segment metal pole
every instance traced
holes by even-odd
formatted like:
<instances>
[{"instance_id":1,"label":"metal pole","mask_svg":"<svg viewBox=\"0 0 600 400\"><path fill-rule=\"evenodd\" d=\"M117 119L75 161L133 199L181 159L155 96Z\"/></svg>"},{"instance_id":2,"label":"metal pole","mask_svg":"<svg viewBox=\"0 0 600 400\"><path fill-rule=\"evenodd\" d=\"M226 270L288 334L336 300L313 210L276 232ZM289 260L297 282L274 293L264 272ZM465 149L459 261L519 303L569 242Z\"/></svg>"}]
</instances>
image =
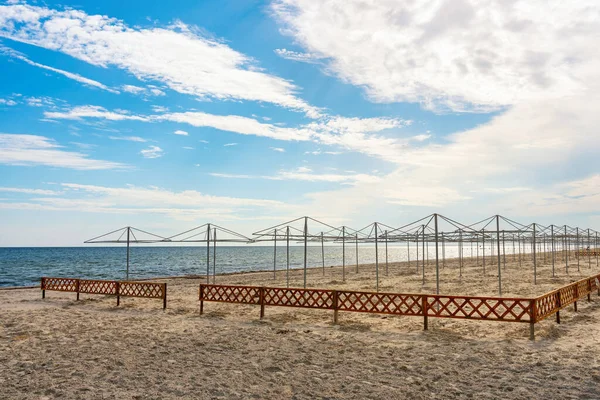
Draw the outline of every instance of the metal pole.
<instances>
[{"instance_id":1,"label":"metal pole","mask_svg":"<svg viewBox=\"0 0 600 400\"><path fill-rule=\"evenodd\" d=\"M438 236L438 214L434 214L435 220L435 241L436 263L436 295L440 293L439 287L440 283L439 276L439 257Z\"/></svg>"},{"instance_id":2,"label":"metal pole","mask_svg":"<svg viewBox=\"0 0 600 400\"><path fill-rule=\"evenodd\" d=\"M355 234L355 238L356 256L356 273L358 273L359 260L358 243L358 236L359 235Z\"/></svg>"},{"instance_id":3,"label":"metal pole","mask_svg":"<svg viewBox=\"0 0 600 400\"><path fill-rule=\"evenodd\" d=\"M422 277L423 285L425 282L425 225L422 225Z\"/></svg>"},{"instance_id":4,"label":"metal pole","mask_svg":"<svg viewBox=\"0 0 600 400\"><path fill-rule=\"evenodd\" d=\"M537 224L533 223L533 257L534 277L534 285L538 284L537 283L537 271L536 248L536 225Z\"/></svg>"},{"instance_id":5,"label":"metal pole","mask_svg":"<svg viewBox=\"0 0 600 400\"><path fill-rule=\"evenodd\" d=\"M500 249L500 240L499 219L499 215L496 215L497 228L496 232L497 236L497 253L498 275L498 282L499 296L502 296L502 291L501 274L501 270Z\"/></svg>"},{"instance_id":6,"label":"metal pole","mask_svg":"<svg viewBox=\"0 0 600 400\"><path fill-rule=\"evenodd\" d=\"M378 229L376 221L374 224L375 236L375 250L376 270L376 292L380 291L379 290L379 275L378 254Z\"/></svg>"},{"instance_id":7,"label":"metal pole","mask_svg":"<svg viewBox=\"0 0 600 400\"><path fill-rule=\"evenodd\" d=\"M565 258L565 263L566 273L568 276L568 259L569 243L567 240L567 228L565 224L564 229L564 233L565 237L564 238L565 246L564 250Z\"/></svg>"},{"instance_id":8,"label":"metal pole","mask_svg":"<svg viewBox=\"0 0 600 400\"><path fill-rule=\"evenodd\" d=\"M321 233L321 241L322 259L322 267L323 277L325 274L325 268L324 251L324 235L322 231Z\"/></svg>"},{"instance_id":9,"label":"metal pole","mask_svg":"<svg viewBox=\"0 0 600 400\"><path fill-rule=\"evenodd\" d=\"M216 228L213 228L213 284L215 284L216 280L216 240L217 232Z\"/></svg>"},{"instance_id":10,"label":"metal pole","mask_svg":"<svg viewBox=\"0 0 600 400\"><path fill-rule=\"evenodd\" d=\"M273 270L273 278L275 281L276 277L276 270L277 252L277 229L275 229L274 232L274 251Z\"/></svg>"},{"instance_id":11,"label":"metal pole","mask_svg":"<svg viewBox=\"0 0 600 400\"><path fill-rule=\"evenodd\" d=\"M345 282L345 226L342 226L342 244L343 244L342 248L343 252L342 257L343 261L342 270L342 281Z\"/></svg>"},{"instance_id":12,"label":"metal pole","mask_svg":"<svg viewBox=\"0 0 600 400\"><path fill-rule=\"evenodd\" d=\"M129 280L129 269L130 251L130 232L131 228L129 227L127 227L127 244L126 263L126 279Z\"/></svg>"},{"instance_id":13,"label":"metal pole","mask_svg":"<svg viewBox=\"0 0 600 400\"><path fill-rule=\"evenodd\" d=\"M462 278L463 257L462 255L463 251L462 233L462 229L459 229L459 276Z\"/></svg>"},{"instance_id":14,"label":"metal pole","mask_svg":"<svg viewBox=\"0 0 600 400\"><path fill-rule=\"evenodd\" d=\"M416 241L416 272L418 275L419 269L419 235L418 230L415 235Z\"/></svg>"},{"instance_id":15,"label":"metal pole","mask_svg":"<svg viewBox=\"0 0 600 400\"><path fill-rule=\"evenodd\" d=\"M579 272L580 270L580 262L579 245L580 245L579 240L579 229L577 226L576 231L576 242L575 253L577 257L577 266Z\"/></svg>"},{"instance_id":16,"label":"metal pole","mask_svg":"<svg viewBox=\"0 0 600 400\"><path fill-rule=\"evenodd\" d=\"M551 242L552 262L552 276L555 277L555 245L554 234L553 225L551 225Z\"/></svg>"},{"instance_id":17,"label":"metal pole","mask_svg":"<svg viewBox=\"0 0 600 400\"><path fill-rule=\"evenodd\" d=\"M486 267L485 260L486 262L485 255L485 230L486 229L482 228L482 236L483 240L482 253L483 269L484 277L486 272L485 265Z\"/></svg>"},{"instance_id":18,"label":"metal pole","mask_svg":"<svg viewBox=\"0 0 600 400\"><path fill-rule=\"evenodd\" d=\"M308 217L305 217L304 232L304 288L306 288L307 282L307 249L308 221Z\"/></svg>"},{"instance_id":19,"label":"metal pole","mask_svg":"<svg viewBox=\"0 0 600 400\"><path fill-rule=\"evenodd\" d=\"M588 235L587 249L588 253L588 266L591 270L591 254L590 237L590 230L588 227L587 231Z\"/></svg>"},{"instance_id":20,"label":"metal pole","mask_svg":"<svg viewBox=\"0 0 600 400\"><path fill-rule=\"evenodd\" d=\"M290 227L288 226L286 230L286 244L285 244L287 255L287 260L286 277L287 287L290 287Z\"/></svg>"},{"instance_id":21,"label":"metal pole","mask_svg":"<svg viewBox=\"0 0 600 400\"><path fill-rule=\"evenodd\" d=\"M506 261L505 244L505 232L503 229L502 234L502 244L503 260L503 264L505 270L506 268Z\"/></svg>"},{"instance_id":22,"label":"metal pole","mask_svg":"<svg viewBox=\"0 0 600 400\"><path fill-rule=\"evenodd\" d=\"M207 242L207 271L206 275L207 283L208 285L210 282L210 239L211 233L210 224L207 224L207 234L206 238Z\"/></svg>"},{"instance_id":23,"label":"metal pole","mask_svg":"<svg viewBox=\"0 0 600 400\"><path fill-rule=\"evenodd\" d=\"M422 228L422 283L424 286L425 282L425 225L423 225Z\"/></svg>"}]
</instances>

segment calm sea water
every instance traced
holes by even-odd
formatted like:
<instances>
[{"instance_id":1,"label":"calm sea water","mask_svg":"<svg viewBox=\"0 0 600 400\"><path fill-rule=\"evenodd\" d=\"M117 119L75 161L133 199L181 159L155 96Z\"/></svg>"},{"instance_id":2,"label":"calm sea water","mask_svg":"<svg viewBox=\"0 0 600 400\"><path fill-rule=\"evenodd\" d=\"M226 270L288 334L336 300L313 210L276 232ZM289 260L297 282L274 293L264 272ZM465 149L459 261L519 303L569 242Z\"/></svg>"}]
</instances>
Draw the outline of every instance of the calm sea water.
<instances>
[{"instance_id":1,"label":"calm sea water","mask_svg":"<svg viewBox=\"0 0 600 400\"><path fill-rule=\"evenodd\" d=\"M40 276L56 276L98 279L125 279L126 261L126 247L80 247L62 248L0 248L0 286L18 286L39 284ZM132 246L130 250L130 279L201 274L206 274L206 247L156 247ZM223 246L217 247L216 260L216 270L218 274L254 270L273 270L273 246L247 246L233 247ZM325 266L342 265L342 246L325 246ZM390 245L388 247L388 262L407 261L407 245ZM290 246L290 268L302 268L304 251L303 246ZM373 263L375 259L375 252L373 244L359 245L359 263ZM321 246L309 246L307 254L308 267L322 266ZM277 270L286 269L286 246L277 247ZM356 252L354 244L346 244L346 265L356 264ZM457 257L457 246L446 245L446 258ZM385 262L385 247L380 243L379 252L379 262ZM416 257L415 245L411 243L410 258L413 262ZM434 246L429 244L429 259L435 259ZM465 245L464 256L470 256L470 247ZM213 267L213 251L211 247L211 274Z\"/></svg>"}]
</instances>

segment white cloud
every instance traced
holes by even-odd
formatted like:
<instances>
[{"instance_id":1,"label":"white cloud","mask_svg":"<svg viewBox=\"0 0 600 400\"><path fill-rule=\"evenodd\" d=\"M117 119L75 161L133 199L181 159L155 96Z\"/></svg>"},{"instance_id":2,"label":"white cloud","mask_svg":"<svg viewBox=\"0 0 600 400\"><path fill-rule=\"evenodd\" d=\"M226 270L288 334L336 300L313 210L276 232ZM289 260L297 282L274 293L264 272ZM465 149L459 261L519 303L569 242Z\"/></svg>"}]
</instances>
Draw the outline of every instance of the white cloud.
<instances>
[{"instance_id":1,"label":"white cloud","mask_svg":"<svg viewBox=\"0 0 600 400\"><path fill-rule=\"evenodd\" d=\"M137 142L142 143L147 142L147 140L143 138L136 136L109 136L109 139L114 140L119 140Z\"/></svg>"},{"instance_id":2,"label":"white cloud","mask_svg":"<svg viewBox=\"0 0 600 400\"><path fill-rule=\"evenodd\" d=\"M142 95L146 97L151 96L163 96L167 94L155 86L150 85L146 88L133 85L122 85L121 88L123 91L137 95Z\"/></svg>"},{"instance_id":3,"label":"white cloud","mask_svg":"<svg viewBox=\"0 0 600 400\"><path fill-rule=\"evenodd\" d=\"M235 115L217 115L200 112L183 112L181 113L172 113L155 116L156 120L163 120L184 123L197 127L212 127L220 130L234 132L241 134L268 137L280 140L309 140L309 132L297 129L289 128L283 128L268 124L261 123L254 119Z\"/></svg>"},{"instance_id":4,"label":"white cloud","mask_svg":"<svg viewBox=\"0 0 600 400\"><path fill-rule=\"evenodd\" d=\"M139 94L145 92L146 90L145 88L133 85L122 85L121 88L123 91L134 94Z\"/></svg>"},{"instance_id":5,"label":"white cloud","mask_svg":"<svg viewBox=\"0 0 600 400\"><path fill-rule=\"evenodd\" d=\"M61 52L100 67L115 66L131 73L139 79L158 81L173 90L201 98L210 98L267 102L291 109L302 111L314 117L320 112L296 96L298 88L288 81L259 70L252 59L234 50L222 42L200 35L199 30L179 22L167 27L140 28L127 26L124 22L102 15L89 15L82 11L72 10L59 11L47 8L24 5L0 6L0 36Z\"/></svg>"},{"instance_id":6,"label":"white cloud","mask_svg":"<svg viewBox=\"0 0 600 400\"><path fill-rule=\"evenodd\" d=\"M184 149L189 150L193 150L196 148L188 146L185 146L181 148L183 148Z\"/></svg>"},{"instance_id":7,"label":"white cloud","mask_svg":"<svg viewBox=\"0 0 600 400\"><path fill-rule=\"evenodd\" d=\"M119 91L115 90L97 81L87 78L75 73L73 73L46 65L35 62L31 60L21 53L14 50L6 47L0 44L0 52L10 57L18 59L30 65L57 73L71 79L86 85L94 87L111 92L112 93L119 94Z\"/></svg>"},{"instance_id":8,"label":"white cloud","mask_svg":"<svg viewBox=\"0 0 600 400\"><path fill-rule=\"evenodd\" d=\"M141 150L140 153L145 158L153 159L156 158L162 157L164 152L160 147L153 145L152 145L145 149Z\"/></svg>"},{"instance_id":9,"label":"white cloud","mask_svg":"<svg viewBox=\"0 0 600 400\"><path fill-rule=\"evenodd\" d=\"M194 220L218 219L239 220L250 218L255 219L257 214L287 208L284 204L277 201L249 198L241 198L209 195L193 190L176 191L155 187L138 187L134 186L118 187L111 187L70 183L61 183L62 192L47 192L36 189L23 189L22 193L54 197L37 197L26 202L12 202L0 201L0 209L7 210L36 210L80 212L107 214L123 214L130 215L143 214L152 215L156 217L164 215L174 219L187 221ZM7 191L13 191L13 188L7 188Z\"/></svg>"},{"instance_id":10,"label":"white cloud","mask_svg":"<svg viewBox=\"0 0 600 400\"><path fill-rule=\"evenodd\" d=\"M284 148L276 147L270 147L268 148L274 151L284 153L286 150Z\"/></svg>"},{"instance_id":11,"label":"white cloud","mask_svg":"<svg viewBox=\"0 0 600 400\"><path fill-rule=\"evenodd\" d=\"M122 169L128 166L115 162L91 159L81 153L62 150L60 146L51 139L42 136L19 134L0 134L0 163L10 165L33 166L40 165L81 170Z\"/></svg>"},{"instance_id":12,"label":"white cloud","mask_svg":"<svg viewBox=\"0 0 600 400\"><path fill-rule=\"evenodd\" d=\"M165 96L166 94L165 92L161 90L156 88L153 88L149 90L150 93L155 96Z\"/></svg>"},{"instance_id":13,"label":"white cloud","mask_svg":"<svg viewBox=\"0 0 600 400\"><path fill-rule=\"evenodd\" d=\"M222 146L226 147L236 146L239 144L237 143L227 143Z\"/></svg>"},{"instance_id":14,"label":"white cloud","mask_svg":"<svg viewBox=\"0 0 600 400\"><path fill-rule=\"evenodd\" d=\"M308 63L317 63L322 57L317 56L316 54L296 52L284 48L282 49L275 49L274 52L279 56L283 58L288 60Z\"/></svg>"},{"instance_id":15,"label":"white cloud","mask_svg":"<svg viewBox=\"0 0 600 400\"><path fill-rule=\"evenodd\" d=\"M142 121L148 121L147 118L135 115L131 115L115 112L111 112L100 106L86 106L82 106L76 107L66 112L44 112L45 118L58 119L80 120L83 118L100 118L115 121L131 120Z\"/></svg>"},{"instance_id":16,"label":"white cloud","mask_svg":"<svg viewBox=\"0 0 600 400\"><path fill-rule=\"evenodd\" d=\"M6 99L0 98L0 105L14 106L18 103L11 99Z\"/></svg>"},{"instance_id":17,"label":"white cloud","mask_svg":"<svg viewBox=\"0 0 600 400\"><path fill-rule=\"evenodd\" d=\"M152 110L157 113L165 113L169 111L169 108L164 106L153 105L152 107L151 105Z\"/></svg>"},{"instance_id":18,"label":"white cloud","mask_svg":"<svg viewBox=\"0 0 600 400\"><path fill-rule=\"evenodd\" d=\"M234 115L217 115L191 111L178 113L170 113L148 116L111 112L101 107L95 106L80 106L67 111L59 112L47 112L43 115L49 118L64 119L101 118L112 120L135 120L147 122L169 121L189 124L196 127L210 127L221 130L246 135L251 135L287 141L312 141L323 145L338 146L353 151L359 152L391 162L397 162L402 157L402 153L411 142L416 141L415 137L403 138L396 135L389 137L375 134L383 131L401 128L410 125L412 121L395 118L346 118L337 116L324 118L318 121L296 127L282 127L275 124L263 123L251 118ZM325 154L339 154L339 151L326 151Z\"/></svg>"},{"instance_id":19,"label":"white cloud","mask_svg":"<svg viewBox=\"0 0 600 400\"><path fill-rule=\"evenodd\" d=\"M600 3L593 1L569 2L538 0L495 1L453 0L400 2L389 0L365 3L359 0L345 1L343 7L335 0L314 1L308 0L276 0L272 6L273 15L283 26L282 32L289 35L310 54L328 59L327 71L338 76L344 81L364 88L371 99L378 102L419 102L432 109L462 111L486 111L533 100L557 98L580 91L587 83L576 71L590 66L590 60L598 61L597 40L600 24Z\"/></svg>"},{"instance_id":20,"label":"white cloud","mask_svg":"<svg viewBox=\"0 0 600 400\"><path fill-rule=\"evenodd\" d=\"M177 130L173 132L175 133L173 134L177 135L188 136L188 132L181 130Z\"/></svg>"},{"instance_id":21,"label":"white cloud","mask_svg":"<svg viewBox=\"0 0 600 400\"><path fill-rule=\"evenodd\" d=\"M305 167L299 167L293 170L280 170L276 175L257 175L239 174L217 173L210 173L211 176L232 179L260 179L280 181L285 180L317 182L325 182L349 184L355 184L359 182L367 182L371 183L381 181L379 177L373 175L361 174L344 175L340 174L327 174L313 173L312 169Z\"/></svg>"},{"instance_id":22,"label":"white cloud","mask_svg":"<svg viewBox=\"0 0 600 400\"><path fill-rule=\"evenodd\" d=\"M60 192L49 190L40 189L20 188L4 187L0 187L0 192L20 193L23 194L46 195L55 196L53 195L58 195L61 193Z\"/></svg>"}]
</instances>

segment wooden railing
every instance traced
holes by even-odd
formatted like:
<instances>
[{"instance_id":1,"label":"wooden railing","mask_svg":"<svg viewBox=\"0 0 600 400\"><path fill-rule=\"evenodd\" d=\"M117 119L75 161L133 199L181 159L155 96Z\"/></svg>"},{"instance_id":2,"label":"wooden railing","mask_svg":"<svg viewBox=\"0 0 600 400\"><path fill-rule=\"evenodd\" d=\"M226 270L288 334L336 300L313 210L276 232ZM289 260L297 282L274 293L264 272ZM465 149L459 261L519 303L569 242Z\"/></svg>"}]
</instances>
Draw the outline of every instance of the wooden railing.
<instances>
[{"instance_id":1,"label":"wooden railing","mask_svg":"<svg viewBox=\"0 0 600 400\"><path fill-rule=\"evenodd\" d=\"M120 297L158 298L163 300L163 309L166 309L167 303L167 283L142 282L122 281L92 280L69 278L42 277L41 282L42 298L45 298L45 291L54 291L73 292L77 294L78 301L81 293L90 294L115 295L117 300L117 306L120 306Z\"/></svg>"},{"instance_id":2,"label":"wooden railing","mask_svg":"<svg viewBox=\"0 0 600 400\"><path fill-rule=\"evenodd\" d=\"M264 318L265 306L303 307L330 310L334 311L334 323L338 322L338 311L372 313L423 317L424 330L428 328L428 317L510 322L530 323L530 339L534 340L534 324L556 313L557 322L560 323L560 310L572 304L577 312L577 301L585 296L589 299L592 291L597 290L600 296L600 274L570 284L535 298L517 298L470 296L454 296L423 294L378 293L340 290L263 287L249 286L199 284L200 313L204 312L204 301L257 305L260 305L260 318Z\"/></svg>"}]
</instances>

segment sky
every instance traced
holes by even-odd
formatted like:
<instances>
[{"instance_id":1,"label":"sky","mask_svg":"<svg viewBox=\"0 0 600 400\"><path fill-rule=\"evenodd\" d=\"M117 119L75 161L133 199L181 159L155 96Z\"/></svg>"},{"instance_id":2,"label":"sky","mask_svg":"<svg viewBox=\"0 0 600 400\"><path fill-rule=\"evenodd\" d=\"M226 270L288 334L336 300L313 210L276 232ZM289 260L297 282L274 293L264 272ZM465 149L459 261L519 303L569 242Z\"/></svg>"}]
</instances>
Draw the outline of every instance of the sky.
<instances>
[{"instance_id":1,"label":"sky","mask_svg":"<svg viewBox=\"0 0 600 400\"><path fill-rule=\"evenodd\" d=\"M166 236L209 222L246 234L307 214L330 224L361 228L375 221L398 227L436 212L468 225L497 213L520 222L600 228L600 169L597 161L600 148L600 51L600 5L599 1L492 0L377 1L347 0L199 1L0 1L0 246L71 246L126 225Z\"/></svg>"}]
</instances>

